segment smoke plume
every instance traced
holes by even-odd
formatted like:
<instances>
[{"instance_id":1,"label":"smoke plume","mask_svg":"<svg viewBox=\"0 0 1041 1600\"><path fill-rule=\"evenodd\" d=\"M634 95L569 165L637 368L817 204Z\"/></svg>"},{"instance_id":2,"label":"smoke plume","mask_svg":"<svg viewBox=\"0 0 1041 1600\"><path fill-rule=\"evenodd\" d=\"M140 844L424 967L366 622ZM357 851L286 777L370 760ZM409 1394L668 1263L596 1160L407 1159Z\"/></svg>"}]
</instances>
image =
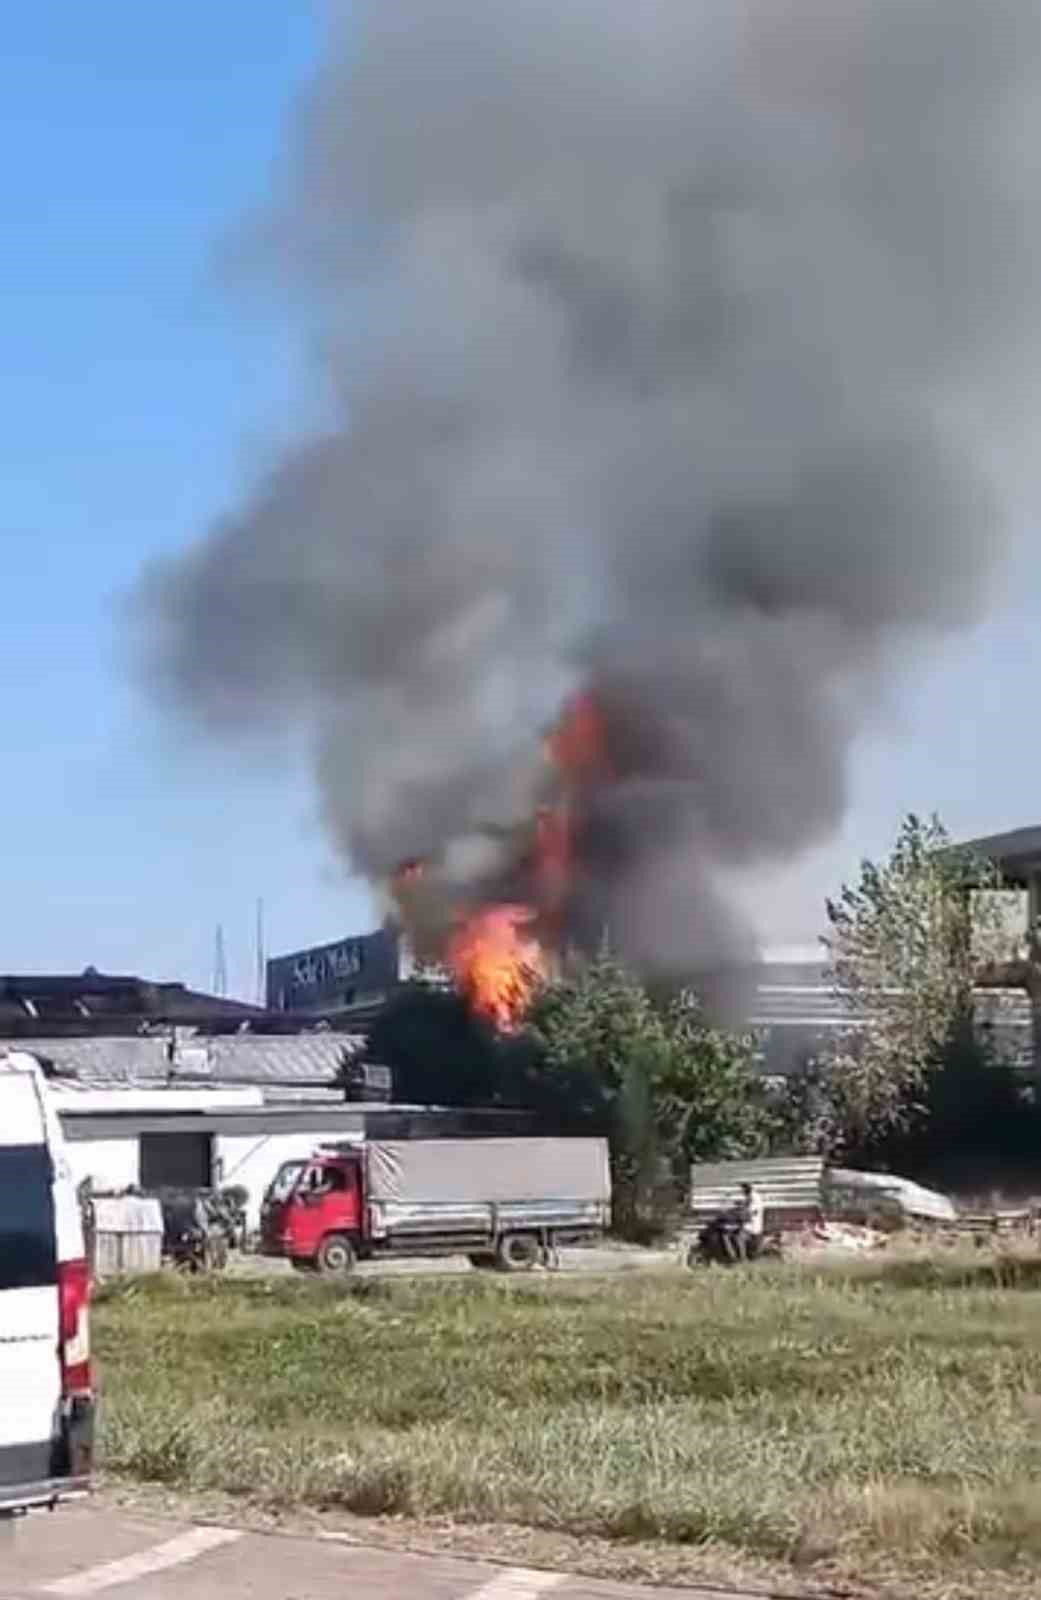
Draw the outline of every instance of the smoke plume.
<instances>
[{"instance_id":1,"label":"smoke plume","mask_svg":"<svg viewBox=\"0 0 1041 1600\"><path fill-rule=\"evenodd\" d=\"M278 195L255 236L300 309L335 425L274 461L240 508L184 554L146 572L138 597L153 685L216 731L299 722L313 732L325 816L345 860L379 884L409 859L430 860L445 899L517 892L518 841L547 788L543 737L573 693L593 692L607 724L611 777L585 796L570 932L592 940L605 923L626 955L658 968L721 956L736 937L713 885L722 869L788 859L833 832L844 812L849 747L872 714L880 680L919 641L978 618L1009 519L995 460L1035 398L1041 245L1035 159L1041 125L1041 12L1033 0L356 0L333 15L325 61L293 119Z\"/></svg>"}]
</instances>

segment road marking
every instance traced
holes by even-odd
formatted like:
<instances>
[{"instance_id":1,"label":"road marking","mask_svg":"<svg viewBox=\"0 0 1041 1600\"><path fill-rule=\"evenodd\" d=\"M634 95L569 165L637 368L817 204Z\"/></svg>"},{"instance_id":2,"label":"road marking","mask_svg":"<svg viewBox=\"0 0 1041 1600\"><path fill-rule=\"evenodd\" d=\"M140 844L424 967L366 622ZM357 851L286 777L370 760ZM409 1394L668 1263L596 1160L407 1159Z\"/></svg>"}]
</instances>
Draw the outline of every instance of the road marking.
<instances>
[{"instance_id":1,"label":"road marking","mask_svg":"<svg viewBox=\"0 0 1041 1600\"><path fill-rule=\"evenodd\" d=\"M538 1595L560 1586L567 1580L567 1575L561 1573L515 1568L506 1570L467 1596L467 1600L531 1600Z\"/></svg>"},{"instance_id":2,"label":"road marking","mask_svg":"<svg viewBox=\"0 0 1041 1600\"><path fill-rule=\"evenodd\" d=\"M214 1527L197 1527L135 1555L99 1565L42 1586L42 1592L68 1600L76 1600L187 1563L212 1550L240 1539L243 1535L241 1531Z\"/></svg>"}]
</instances>

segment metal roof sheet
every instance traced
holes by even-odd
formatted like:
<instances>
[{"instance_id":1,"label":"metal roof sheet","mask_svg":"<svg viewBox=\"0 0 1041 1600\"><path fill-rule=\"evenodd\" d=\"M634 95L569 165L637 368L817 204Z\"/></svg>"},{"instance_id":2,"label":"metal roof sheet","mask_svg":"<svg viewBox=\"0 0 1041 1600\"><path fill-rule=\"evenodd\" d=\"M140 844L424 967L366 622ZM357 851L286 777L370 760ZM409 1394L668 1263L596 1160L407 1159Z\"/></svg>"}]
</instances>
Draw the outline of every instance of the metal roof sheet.
<instances>
[{"instance_id":1,"label":"metal roof sheet","mask_svg":"<svg viewBox=\"0 0 1041 1600\"><path fill-rule=\"evenodd\" d=\"M188 1036L178 1041L171 1061L169 1041L161 1036L65 1038L22 1040L20 1047L53 1063L57 1072L88 1086L125 1083L172 1083L201 1080L213 1084L316 1086L333 1081L346 1051L356 1050L359 1040L329 1031L295 1035L255 1036L245 1034L212 1038Z\"/></svg>"},{"instance_id":2,"label":"metal roof sheet","mask_svg":"<svg viewBox=\"0 0 1041 1600\"><path fill-rule=\"evenodd\" d=\"M813 1214L820 1209L824 1169L824 1158L811 1156L737 1160L719 1163L695 1163L691 1169L690 1213L696 1219L706 1219L733 1205L739 1198L741 1184L747 1182L756 1185L768 1212Z\"/></svg>"}]
</instances>

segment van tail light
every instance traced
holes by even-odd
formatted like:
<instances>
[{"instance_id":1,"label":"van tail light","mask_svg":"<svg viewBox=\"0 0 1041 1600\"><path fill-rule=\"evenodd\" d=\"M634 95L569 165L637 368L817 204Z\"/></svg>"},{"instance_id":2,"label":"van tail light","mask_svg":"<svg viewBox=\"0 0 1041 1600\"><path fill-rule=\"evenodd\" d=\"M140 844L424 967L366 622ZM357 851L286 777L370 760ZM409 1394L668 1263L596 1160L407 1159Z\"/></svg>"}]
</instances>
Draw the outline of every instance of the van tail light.
<instances>
[{"instance_id":1,"label":"van tail light","mask_svg":"<svg viewBox=\"0 0 1041 1600\"><path fill-rule=\"evenodd\" d=\"M59 1263L58 1276L60 1315L60 1346L63 1396L67 1398L90 1393L92 1389L89 1331L89 1301L90 1287L88 1266L85 1259Z\"/></svg>"}]
</instances>

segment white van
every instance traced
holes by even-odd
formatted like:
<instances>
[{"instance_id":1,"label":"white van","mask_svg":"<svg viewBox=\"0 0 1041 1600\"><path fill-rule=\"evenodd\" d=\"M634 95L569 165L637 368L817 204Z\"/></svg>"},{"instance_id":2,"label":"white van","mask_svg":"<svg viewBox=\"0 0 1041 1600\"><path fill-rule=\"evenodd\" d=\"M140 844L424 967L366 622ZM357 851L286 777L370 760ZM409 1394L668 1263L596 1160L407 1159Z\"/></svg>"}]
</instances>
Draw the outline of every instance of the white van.
<instances>
[{"instance_id":1,"label":"white van","mask_svg":"<svg viewBox=\"0 0 1041 1600\"><path fill-rule=\"evenodd\" d=\"M34 1506L48 1506L86 1492L89 1484L93 1437L93 1389L88 1330L89 1275L78 1202L59 1122L37 1062L27 1053L0 1054L0 1521Z\"/></svg>"}]
</instances>

